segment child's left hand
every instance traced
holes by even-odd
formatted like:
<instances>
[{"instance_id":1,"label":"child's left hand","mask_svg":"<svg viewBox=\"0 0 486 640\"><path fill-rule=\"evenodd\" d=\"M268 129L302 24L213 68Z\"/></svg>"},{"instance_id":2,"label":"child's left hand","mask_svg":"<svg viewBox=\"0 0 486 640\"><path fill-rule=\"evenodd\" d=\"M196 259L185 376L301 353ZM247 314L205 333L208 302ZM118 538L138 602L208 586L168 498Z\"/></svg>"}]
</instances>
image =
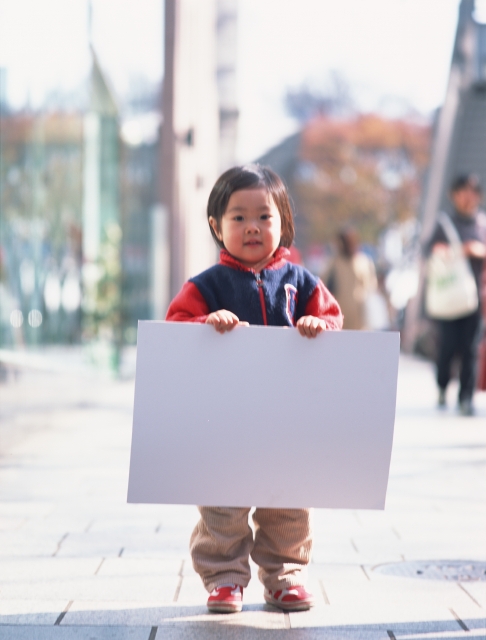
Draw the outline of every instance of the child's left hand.
<instances>
[{"instance_id":1,"label":"child's left hand","mask_svg":"<svg viewBox=\"0 0 486 640\"><path fill-rule=\"evenodd\" d=\"M300 335L310 338L314 338L319 334L327 329L325 321L317 317L311 315L307 315L302 317L297 321L296 326L299 331Z\"/></svg>"}]
</instances>

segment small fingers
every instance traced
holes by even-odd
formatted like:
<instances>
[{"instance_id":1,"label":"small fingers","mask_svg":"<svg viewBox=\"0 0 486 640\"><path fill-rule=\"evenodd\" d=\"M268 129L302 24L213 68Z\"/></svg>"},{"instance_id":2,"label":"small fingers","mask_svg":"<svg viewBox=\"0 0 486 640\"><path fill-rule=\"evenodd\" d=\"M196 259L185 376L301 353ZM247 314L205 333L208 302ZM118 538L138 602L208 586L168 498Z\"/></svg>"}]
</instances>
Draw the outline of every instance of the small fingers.
<instances>
[{"instance_id":1,"label":"small fingers","mask_svg":"<svg viewBox=\"0 0 486 640\"><path fill-rule=\"evenodd\" d=\"M314 338L317 334L317 323L315 318L308 318L305 323L304 325L306 330L305 332L305 336L309 338Z\"/></svg>"},{"instance_id":2,"label":"small fingers","mask_svg":"<svg viewBox=\"0 0 486 640\"><path fill-rule=\"evenodd\" d=\"M317 335L326 330L326 326L324 321L319 318L312 316L305 316L300 318L297 324L298 329L300 334L305 337L312 338L316 337Z\"/></svg>"},{"instance_id":3,"label":"small fingers","mask_svg":"<svg viewBox=\"0 0 486 640\"><path fill-rule=\"evenodd\" d=\"M304 323L299 320L299 321L297 324L297 328L300 334L301 335L305 337L306 335L306 329L304 325Z\"/></svg>"},{"instance_id":4,"label":"small fingers","mask_svg":"<svg viewBox=\"0 0 486 640\"><path fill-rule=\"evenodd\" d=\"M223 333L232 329L235 324L230 316L225 313L218 312L217 316L216 321L215 327L218 332Z\"/></svg>"},{"instance_id":5,"label":"small fingers","mask_svg":"<svg viewBox=\"0 0 486 640\"><path fill-rule=\"evenodd\" d=\"M232 330L239 322L238 317L234 314L226 310L219 310L219 311L211 313L206 320L206 324L212 324L219 333L223 333Z\"/></svg>"},{"instance_id":6,"label":"small fingers","mask_svg":"<svg viewBox=\"0 0 486 640\"><path fill-rule=\"evenodd\" d=\"M224 311L222 312L218 312L217 316L219 321L218 324L218 330L222 333L233 328L233 319L229 313Z\"/></svg>"}]
</instances>

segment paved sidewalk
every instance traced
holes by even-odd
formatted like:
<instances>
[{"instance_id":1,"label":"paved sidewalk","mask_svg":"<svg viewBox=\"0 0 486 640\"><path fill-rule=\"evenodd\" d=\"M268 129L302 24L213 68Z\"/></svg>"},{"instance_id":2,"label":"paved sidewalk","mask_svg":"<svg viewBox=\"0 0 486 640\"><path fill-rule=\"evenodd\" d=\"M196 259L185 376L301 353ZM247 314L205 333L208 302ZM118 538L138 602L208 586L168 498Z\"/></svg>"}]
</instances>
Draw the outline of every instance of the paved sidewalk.
<instances>
[{"instance_id":1,"label":"paved sidewalk","mask_svg":"<svg viewBox=\"0 0 486 640\"><path fill-rule=\"evenodd\" d=\"M440 415L433 407L436 392L429 364L403 357L400 370L398 415L387 506L384 512L318 510L315 514L316 540L310 583L319 603L308 613L284 614L263 605L262 588L255 576L245 594L244 612L233 616L208 615L205 608L206 595L188 557L188 538L197 518L196 508L181 506L131 505L125 504L130 441L133 381L116 382L56 373L28 373L0 385L0 640L103 640L114 639L155 640L187 638L278 638L280 633L293 640L336 639L362 640L486 638L486 393L478 397L478 417L459 418L452 407Z\"/></svg>"}]
</instances>

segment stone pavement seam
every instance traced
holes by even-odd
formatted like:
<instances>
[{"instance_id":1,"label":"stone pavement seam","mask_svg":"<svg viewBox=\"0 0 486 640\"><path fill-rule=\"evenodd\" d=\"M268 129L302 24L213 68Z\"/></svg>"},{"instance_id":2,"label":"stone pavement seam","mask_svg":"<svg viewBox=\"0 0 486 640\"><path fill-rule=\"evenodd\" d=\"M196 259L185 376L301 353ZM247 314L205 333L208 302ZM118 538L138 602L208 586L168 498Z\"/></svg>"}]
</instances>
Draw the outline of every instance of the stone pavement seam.
<instances>
[{"instance_id":1,"label":"stone pavement seam","mask_svg":"<svg viewBox=\"0 0 486 640\"><path fill-rule=\"evenodd\" d=\"M56 626L60 625L73 603L73 601L69 601L65 608L64 609L60 614L54 623L55 627Z\"/></svg>"}]
</instances>

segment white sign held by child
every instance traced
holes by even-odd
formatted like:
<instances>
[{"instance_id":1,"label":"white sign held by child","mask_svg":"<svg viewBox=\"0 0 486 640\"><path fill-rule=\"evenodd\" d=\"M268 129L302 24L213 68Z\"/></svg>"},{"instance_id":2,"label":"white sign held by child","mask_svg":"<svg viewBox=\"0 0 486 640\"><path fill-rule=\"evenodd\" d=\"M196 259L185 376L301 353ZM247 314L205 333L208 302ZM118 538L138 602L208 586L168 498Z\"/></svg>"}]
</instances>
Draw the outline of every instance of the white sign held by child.
<instances>
[{"instance_id":1,"label":"white sign held by child","mask_svg":"<svg viewBox=\"0 0 486 640\"><path fill-rule=\"evenodd\" d=\"M186 323L139 322L133 429L128 494L128 502L288 508L322 507L327 508L384 509L394 428L399 348L399 334L391 332L325 332L313 339L303 338L296 330L278 327L239 327L221 336L212 326Z\"/></svg>"}]
</instances>

